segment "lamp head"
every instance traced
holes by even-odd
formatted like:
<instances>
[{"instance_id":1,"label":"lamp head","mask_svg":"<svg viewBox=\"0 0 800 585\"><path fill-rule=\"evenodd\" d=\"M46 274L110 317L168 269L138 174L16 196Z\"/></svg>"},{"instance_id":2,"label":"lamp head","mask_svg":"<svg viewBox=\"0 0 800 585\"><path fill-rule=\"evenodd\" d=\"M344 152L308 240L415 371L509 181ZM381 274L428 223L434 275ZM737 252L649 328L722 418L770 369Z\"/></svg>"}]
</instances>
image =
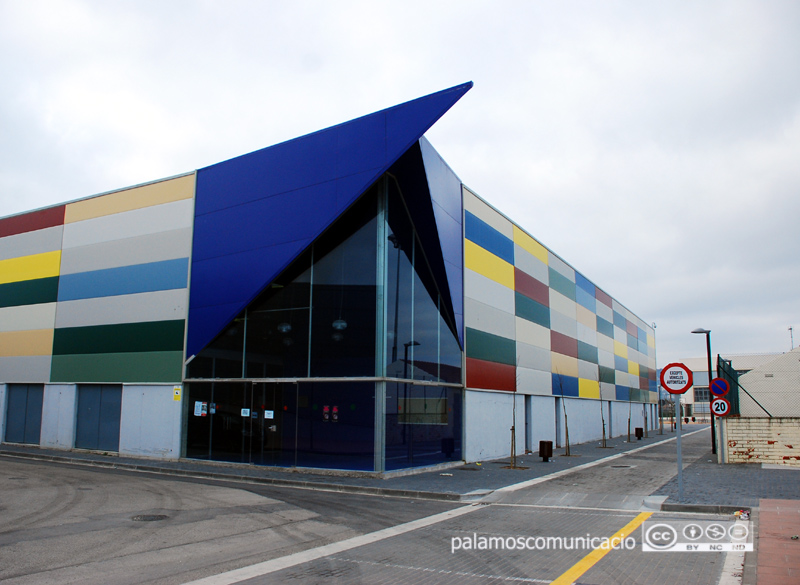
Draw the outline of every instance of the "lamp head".
<instances>
[{"instance_id":1,"label":"lamp head","mask_svg":"<svg viewBox=\"0 0 800 585\"><path fill-rule=\"evenodd\" d=\"M698 328L691 331L691 333L696 334L707 334L711 332L711 330L706 329L702 328Z\"/></svg>"}]
</instances>

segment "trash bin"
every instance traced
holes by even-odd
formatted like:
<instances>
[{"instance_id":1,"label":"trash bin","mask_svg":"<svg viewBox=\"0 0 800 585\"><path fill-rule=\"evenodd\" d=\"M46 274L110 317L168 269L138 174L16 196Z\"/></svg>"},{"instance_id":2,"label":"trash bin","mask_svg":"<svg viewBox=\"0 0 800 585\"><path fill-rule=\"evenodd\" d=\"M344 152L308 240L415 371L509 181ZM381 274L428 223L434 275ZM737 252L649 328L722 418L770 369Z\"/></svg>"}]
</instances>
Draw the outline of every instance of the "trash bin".
<instances>
[{"instance_id":1,"label":"trash bin","mask_svg":"<svg viewBox=\"0 0 800 585\"><path fill-rule=\"evenodd\" d=\"M548 462L549 458L553 456L553 441L545 441L543 440L539 442L539 456L543 458L543 462Z\"/></svg>"},{"instance_id":2,"label":"trash bin","mask_svg":"<svg viewBox=\"0 0 800 585\"><path fill-rule=\"evenodd\" d=\"M636 427L635 430L635 435L637 439L637 440L641 440L644 436L644 432L642 427Z\"/></svg>"}]
</instances>

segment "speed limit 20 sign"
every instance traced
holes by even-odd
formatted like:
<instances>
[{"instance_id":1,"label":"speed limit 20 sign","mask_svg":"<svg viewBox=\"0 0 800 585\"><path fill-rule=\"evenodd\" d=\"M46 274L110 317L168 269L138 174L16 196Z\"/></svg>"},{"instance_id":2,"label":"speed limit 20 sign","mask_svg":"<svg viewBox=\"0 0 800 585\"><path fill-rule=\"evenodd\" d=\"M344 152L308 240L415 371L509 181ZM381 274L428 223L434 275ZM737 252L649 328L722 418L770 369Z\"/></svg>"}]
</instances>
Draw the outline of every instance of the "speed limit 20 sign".
<instances>
[{"instance_id":1,"label":"speed limit 20 sign","mask_svg":"<svg viewBox=\"0 0 800 585\"><path fill-rule=\"evenodd\" d=\"M726 416L730 413L731 407L730 403L727 399L719 397L715 397L711 402L711 410L714 415L722 417Z\"/></svg>"}]
</instances>

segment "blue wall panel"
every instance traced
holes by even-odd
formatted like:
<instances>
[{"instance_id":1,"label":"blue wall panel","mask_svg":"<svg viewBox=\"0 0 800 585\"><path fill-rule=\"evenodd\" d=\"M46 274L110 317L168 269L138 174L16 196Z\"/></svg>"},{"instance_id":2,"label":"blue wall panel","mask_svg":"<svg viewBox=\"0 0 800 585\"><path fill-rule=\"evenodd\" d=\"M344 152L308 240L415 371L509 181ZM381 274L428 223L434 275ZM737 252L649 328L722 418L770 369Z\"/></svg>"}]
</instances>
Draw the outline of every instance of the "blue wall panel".
<instances>
[{"instance_id":1,"label":"blue wall panel","mask_svg":"<svg viewBox=\"0 0 800 585\"><path fill-rule=\"evenodd\" d=\"M196 354L264 287L398 159L473 85L467 83L309 135L199 170L197 180L187 354ZM213 258L215 269L196 270L195 265ZM241 268L253 274L250 278L242 278ZM265 261L263 257L267 249L273 257ZM284 255L277 255L279 244ZM270 209L270 215L260 215Z\"/></svg>"},{"instance_id":2,"label":"blue wall panel","mask_svg":"<svg viewBox=\"0 0 800 585\"><path fill-rule=\"evenodd\" d=\"M64 275L59 278L58 302L139 293L183 288L187 287L188 269L188 258L178 259Z\"/></svg>"},{"instance_id":3,"label":"blue wall panel","mask_svg":"<svg viewBox=\"0 0 800 585\"><path fill-rule=\"evenodd\" d=\"M514 265L514 245L513 241L470 212L465 210L465 236L466 238L504 260L510 264Z\"/></svg>"}]
</instances>

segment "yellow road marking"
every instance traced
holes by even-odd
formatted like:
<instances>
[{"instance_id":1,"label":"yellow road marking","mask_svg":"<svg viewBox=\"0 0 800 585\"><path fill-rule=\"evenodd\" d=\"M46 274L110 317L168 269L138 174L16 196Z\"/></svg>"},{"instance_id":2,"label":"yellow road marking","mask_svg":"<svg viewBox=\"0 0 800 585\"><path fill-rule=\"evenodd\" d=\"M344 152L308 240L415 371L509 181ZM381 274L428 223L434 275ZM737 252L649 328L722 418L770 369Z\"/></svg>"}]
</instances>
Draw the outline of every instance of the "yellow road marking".
<instances>
[{"instance_id":1,"label":"yellow road marking","mask_svg":"<svg viewBox=\"0 0 800 585\"><path fill-rule=\"evenodd\" d=\"M596 548L577 563L556 579L550 585L569 585L573 583L591 568L613 549L610 546L606 548ZM623 539L627 536L629 536L645 521L653 514L651 513L641 513L624 527L609 538L609 542L613 542L616 539Z\"/></svg>"}]
</instances>

